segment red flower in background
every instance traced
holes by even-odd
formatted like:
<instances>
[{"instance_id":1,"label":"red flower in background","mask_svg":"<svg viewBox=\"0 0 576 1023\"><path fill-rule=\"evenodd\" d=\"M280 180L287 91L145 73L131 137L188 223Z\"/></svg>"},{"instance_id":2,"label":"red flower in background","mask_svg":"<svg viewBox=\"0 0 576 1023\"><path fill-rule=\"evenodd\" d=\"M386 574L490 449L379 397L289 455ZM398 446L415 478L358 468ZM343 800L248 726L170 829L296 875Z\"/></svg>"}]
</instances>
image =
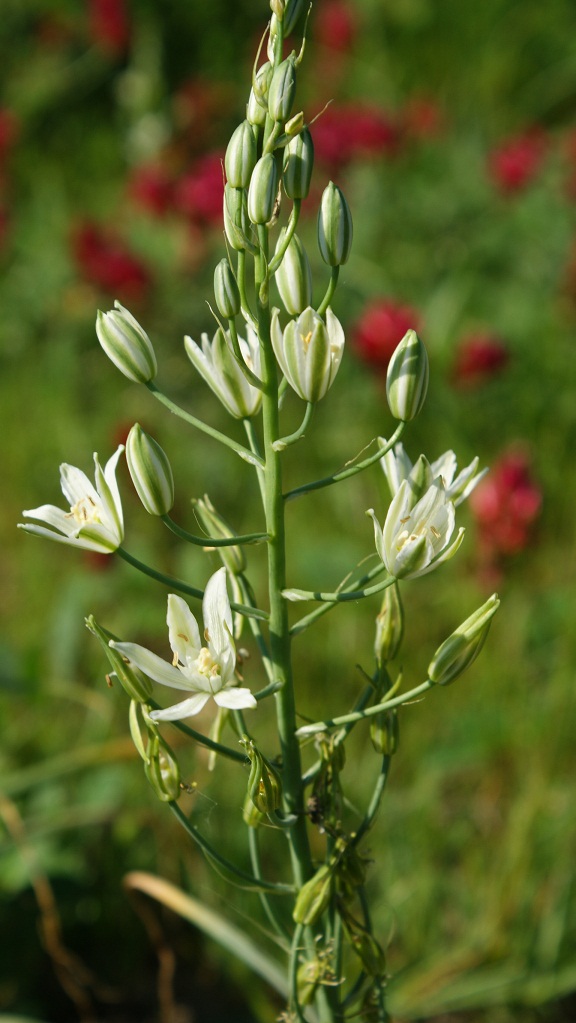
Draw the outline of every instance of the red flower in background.
<instances>
[{"instance_id":1,"label":"red flower in background","mask_svg":"<svg viewBox=\"0 0 576 1023\"><path fill-rule=\"evenodd\" d=\"M17 117L12 111L6 108L0 108L0 162L2 162L14 144L18 134L19 126Z\"/></svg>"},{"instance_id":2,"label":"red flower in background","mask_svg":"<svg viewBox=\"0 0 576 1023\"><path fill-rule=\"evenodd\" d=\"M135 203L142 209L153 216L160 217L164 216L173 205L173 196L174 184L171 176L165 168L156 164L149 164L135 168L128 183L128 192Z\"/></svg>"},{"instance_id":3,"label":"red flower in background","mask_svg":"<svg viewBox=\"0 0 576 1023\"><path fill-rule=\"evenodd\" d=\"M88 222L81 225L74 230L71 241L72 253L80 272L87 280L116 297L128 300L140 300L151 283L151 273L140 258L132 254L122 241L97 225Z\"/></svg>"},{"instance_id":4,"label":"red flower in background","mask_svg":"<svg viewBox=\"0 0 576 1023\"><path fill-rule=\"evenodd\" d=\"M393 156L397 151L400 143L400 128L393 119L376 106L349 103L329 106L314 123L312 130L316 156L319 161L336 168L341 167L360 157L383 155Z\"/></svg>"},{"instance_id":5,"label":"red flower in background","mask_svg":"<svg viewBox=\"0 0 576 1023\"><path fill-rule=\"evenodd\" d=\"M126 49L129 41L130 27L125 0L88 0L89 29L92 40L103 49L114 55L122 54Z\"/></svg>"},{"instance_id":6,"label":"red flower in background","mask_svg":"<svg viewBox=\"0 0 576 1023\"><path fill-rule=\"evenodd\" d=\"M535 523L541 511L542 493L533 478L529 459L523 453L509 452L504 454L469 497L469 504L477 526L481 555L485 564L491 568L497 568L504 557L520 552L527 547L531 540Z\"/></svg>"},{"instance_id":7,"label":"red flower in background","mask_svg":"<svg viewBox=\"0 0 576 1023\"><path fill-rule=\"evenodd\" d=\"M465 386L478 384L499 373L508 365L510 354L504 342L493 336L486 334L477 334L462 340L458 347L453 372L453 379L456 384Z\"/></svg>"},{"instance_id":8,"label":"red flower in background","mask_svg":"<svg viewBox=\"0 0 576 1023\"><path fill-rule=\"evenodd\" d=\"M224 187L223 153L217 152L206 155L198 160L192 170L178 181L175 190L175 207L196 222L221 225Z\"/></svg>"},{"instance_id":9,"label":"red flower in background","mask_svg":"<svg viewBox=\"0 0 576 1023\"><path fill-rule=\"evenodd\" d=\"M320 45L339 53L349 53L355 40L357 27L356 16L351 5L343 0L324 0L317 5L317 11L315 15L315 33Z\"/></svg>"},{"instance_id":10,"label":"red flower in background","mask_svg":"<svg viewBox=\"0 0 576 1023\"><path fill-rule=\"evenodd\" d=\"M376 300L368 305L360 319L352 329L352 339L359 356L365 361L381 370L385 371L395 349L409 328L419 330L420 316L412 307L398 304L390 300Z\"/></svg>"},{"instance_id":11,"label":"red flower in background","mask_svg":"<svg viewBox=\"0 0 576 1023\"><path fill-rule=\"evenodd\" d=\"M432 98L421 96L415 96L408 100L403 109L401 116L403 135L408 138L417 141L424 141L436 138L442 134L445 126L445 116L437 102Z\"/></svg>"},{"instance_id":12,"label":"red flower in background","mask_svg":"<svg viewBox=\"0 0 576 1023\"><path fill-rule=\"evenodd\" d=\"M536 128L505 142L489 154L488 163L489 173L494 183L500 191L506 194L510 194L524 190L535 178L541 167L546 152L546 140L543 132Z\"/></svg>"}]
</instances>

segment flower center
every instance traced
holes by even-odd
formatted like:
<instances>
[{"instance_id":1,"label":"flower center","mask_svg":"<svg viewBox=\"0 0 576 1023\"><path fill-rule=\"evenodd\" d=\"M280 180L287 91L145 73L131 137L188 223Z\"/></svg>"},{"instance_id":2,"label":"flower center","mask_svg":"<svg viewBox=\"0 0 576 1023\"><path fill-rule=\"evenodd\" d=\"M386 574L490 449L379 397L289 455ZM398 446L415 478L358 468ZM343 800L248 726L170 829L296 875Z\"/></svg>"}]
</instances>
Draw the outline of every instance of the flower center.
<instances>
[{"instance_id":1,"label":"flower center","mask_svg":"<svg viewBox=\"0 0 576 1023\"><path fill-rule=\"evenodd\" d=\"M98 506L90 496L83 497L71 507L69 517L74 518L77 523L82 526L89 524L101 523L100 510Z\"/></svg>"},{"instance_id":2,"label":"flower center","mask_svg":"<svg viewBox=\"0 0 576 1023\"><path fill-rule=\"evenodd\" d=\"M198 672L210 680L220 676L221 670L220 666L214 659L208 648L202 647L194 665Z\"/></svg>"}]
</instances>

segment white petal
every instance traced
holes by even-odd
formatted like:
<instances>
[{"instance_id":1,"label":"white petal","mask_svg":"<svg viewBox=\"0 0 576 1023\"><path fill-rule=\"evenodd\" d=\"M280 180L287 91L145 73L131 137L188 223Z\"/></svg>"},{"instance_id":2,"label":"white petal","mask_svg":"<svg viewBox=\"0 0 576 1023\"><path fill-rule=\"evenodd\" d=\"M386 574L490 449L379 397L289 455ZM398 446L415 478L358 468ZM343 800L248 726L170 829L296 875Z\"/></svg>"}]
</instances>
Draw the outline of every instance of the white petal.
<instances>
[{"instance_id":1,"label":"white petal","mask_svg":"<svg viewBox=\"0 0 576 1023\"><path fill-rule=\"evenodd\" d=\"M104 544L98 541L89 539L84 537L69 537L62 535L42 526L30 524L20 524L18 527L29 533L45 537L57 542L81 549L95 551L99 553L111 554L112 550L109 544Z\"/></svg>"},{"instance_id":2,"label":"white petal","mask_svg":"<svg viewBox=\"0 0 576 1023\"><path fill-rule=\"evenodd\" d=\"M71 507L86 498L92 500L96 506L100 506L100 498L95 488L84 472L77 468L64 462L60 467L60 479L62 491L68 502Z\"/></svg>"},{"instance_id":3,"label":"white petal","mask_svg":"<svg viewBox=\"0 0 576 1023\"><path fill-rule=\"evenodd\" d=\"M241 709L254 708L257 706L257 702L249 689L235 687L222 690L215 695L214 699L217 705L230 709Z\"/></svg>"},{"instance_id":4,"label":"white petal","mask_svg":"<svg viewBox=\"0 0 576 1023\"><path fill-rule=\"evenodd\" d=\"M204 624L209 636L209 646L216 655L215 659L220 662L222 654L234 649L232 637L232 617L226 585L226 570L223 566L209 579L205 591L203 602L203 612Z\"/></svg>"},{"instance_id":5,"label":"white petal","mask_svg":"<svg viewBox=\"0 0 576 1023\"><path fill-rule=\"evenodd\" d=\"M52 527L67 536L72 536L77 532L78 524L72 515L53 505L46 504L37 508L23 511L23 516L41 521Z\"/></svg>"},{"instance_id":6,"label":"white petal","mask_svg":"<svg viewBox=\"0 0 576 1023\"><path fill-rule=\"evenodd\" d=\"M172 650L177 654L182 664L187 665L189 657L193 660L197 657L202 646L198 624L186 602L180 597L171 593L168 597L167 621L169 632L169 639Z\"/></svg>"},{"instance_id":7,"label":"white petal","mask_svg":"<svg viewBox=\"0 0 576 1023\"><path fill-rule=\"evenodd\" d=\"M209 694L196 694L196 695L170 707L162 710L155 710L150 712L150 717L156 721L168 721L177 720L188 717L194 716L202 710L209 698Z\"/></svg>"},{"instance_id":8,"label":"white petal","mask_svg":"<svg viewBox=\"0 0 576 1023\"><path fill-rule=\"evenodd\" d=\"M137 644L117 642L111 641L110 645L143 671L146 675L155 681L173 688L190 691L196 691L197 687L188 680L180 670L145 648Z\"/></svg>"}]
</instances>

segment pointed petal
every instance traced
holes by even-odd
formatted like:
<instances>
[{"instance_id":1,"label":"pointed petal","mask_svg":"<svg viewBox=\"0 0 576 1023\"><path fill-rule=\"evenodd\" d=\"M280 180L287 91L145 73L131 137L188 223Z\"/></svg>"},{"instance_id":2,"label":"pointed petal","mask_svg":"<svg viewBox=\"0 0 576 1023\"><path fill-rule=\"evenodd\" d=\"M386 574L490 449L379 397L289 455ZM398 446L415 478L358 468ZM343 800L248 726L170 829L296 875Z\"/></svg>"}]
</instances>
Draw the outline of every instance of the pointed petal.
<instances>
[{"instance_id":1,"label":"pointed petal","mask_svg":"<svg viewBox=\"0 0 576 1023\"><path fill-rule=\"evenodd\" d=\"M23 516L41 521L61 532L66 536L72 536L77 530L78 524L70 514L53 505L46 504L37 508L23 511Z\"/></svg>"},{"instance_id":2,"label":"pointed petal","mask_svg":"<svg viewBox=\"0 0 576 1023\"><path fill-rule=\"evenodd\" d=\"M233 687L219 691L214 697L215 702L221 707L232 709L243 709L254 708L257 706L257 702L249 689Z\"/></svg>"},{"instance_id":3,"label":"pointed petal","mask_svg":"<svg viewBox=\"0 0 576 1023\"><path fill-rule=\"evenodd\" d=\"M105 545L99 541L91 540L85 537L70 537L59 534L50 529L38 525L30 524L19 524L19 528L26 532L48 538L56 542L62 543L80 549L89 550L109 554L113 552L109 545Z\"/></svg>"},{"instance_id":4,"label":"pointed petal","mask_svg":"<svg viewBox=\"0 0 576 1023\"><path fill-rule=\"evenodd\" d=\"M169 632L169 639L172 650L177 654L182 664L187 665L189 659L194 660L198 655L202 646L200 634L197 622L188 605L182 598L174 594L169 594L168 599L167 621Z\"/></svg>"},{"instance_id":5,"label":"pointed petal","mask_svg":"<svg viewBox=\"0 0 576 1023\"><path fill-rule=\"evenodd\" d=\"M84 472L77 468L64 462L60 467L60 479L62 491L71 507L83 499L90 498L98 507L100 504L100 498L95 488Z\"/></svg>"},{"instance_id":6,"label":"pointed petal","mask_svg":"<svg viewBox=\"0 0 576 1023\"><path fill-rule=\"evenodd\" d=\"M113 649L117 650L131 662L143 671L148 677L161 684L174 688L187 691L195 691L197 687L188 680L180 670L145 648L137 644L111 641L110 645Z\"/></svg>"},{"instance_id":7,"label":"pointed petal","mask_svg":"<svg viewBox=\"0 0 576 1023\"><path fill-rule=\"evenodd\" d=\"M385 553L383 543L382 528L376 517L373 509L369 509L367 513L373 520L374 527L375 543L378 555L382 561L386 564Z\"/></svg>"},{"instance_id":8,"label":"pointed petal","mask_svg":"<svg viewBox=\"0 0 576 1023\"><path fill-rule=\"evenodd\" d=\"M156 721L171 721L193 716L199 713L203 708L209 699L209 695L201 693L163 710L155 710L150 712L150 717Z\"/></svg>"},{"instance_id":9,"label":"pointed petal","mask_svg":"<svg viewBox=\"0 0 576 1023\"><path fill-rule=\"evenodd\" d=\"M216 654L216 659L220 663L222 654L234 649L232 637L232 618L226 583L226 569L222 566L209 580L206 587L203 602L203 612L204 624L209 636L209 645Z\"/></svg>"}]
</instances>

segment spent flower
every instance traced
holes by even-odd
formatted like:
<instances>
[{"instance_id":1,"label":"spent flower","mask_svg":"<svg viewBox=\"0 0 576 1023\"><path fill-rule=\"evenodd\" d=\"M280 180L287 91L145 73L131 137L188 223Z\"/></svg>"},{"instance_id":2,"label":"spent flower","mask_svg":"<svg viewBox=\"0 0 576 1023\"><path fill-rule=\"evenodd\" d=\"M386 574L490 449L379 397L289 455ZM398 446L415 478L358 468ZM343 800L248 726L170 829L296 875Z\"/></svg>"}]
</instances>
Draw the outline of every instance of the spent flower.
<instances>
[{"instance_id":1,"label":"spent flower","mask_svg":"<svg viewBox=\"0 0 576 1023\"><path fill-rule=\"evenodd\" d=\"M69 512L48 503L37 508L23 511L24 516L38 521L34 523L18 524L27 532L46 537L75 547L107 554L114 552L121 545L124 535L123 514L119 491L115 475L119 458L125 448L121 444L102 470L97 454L94 452L95 474L95 485L91 482L83 471L66 463L60 465L60 479L62 492L69 503Z\"/></svg>"},{"instance_id":2,"label":"spent flower","mask_svg":"<svg viewBox=\"0 0 576 1023\"><path fill-rule=\"evenodd\" d=\"M177 720L198 714L212 696L218 706L230 709L244 709L256 707L256 701L249 689L237 687L235 674L236 658L232 629L232 615L226 587L226 568L220 568L208 581L203 598L204 640L207 645L203 645L197 621L184 600L175 594L168 595L167 623L171 648L174 656L171 664L139 644L111 641L110 646L118 651L152 680L169 687L191 693L186 699L166 709L152 711L149 716L156 721Z\"/></svg>"}]
</instances>

